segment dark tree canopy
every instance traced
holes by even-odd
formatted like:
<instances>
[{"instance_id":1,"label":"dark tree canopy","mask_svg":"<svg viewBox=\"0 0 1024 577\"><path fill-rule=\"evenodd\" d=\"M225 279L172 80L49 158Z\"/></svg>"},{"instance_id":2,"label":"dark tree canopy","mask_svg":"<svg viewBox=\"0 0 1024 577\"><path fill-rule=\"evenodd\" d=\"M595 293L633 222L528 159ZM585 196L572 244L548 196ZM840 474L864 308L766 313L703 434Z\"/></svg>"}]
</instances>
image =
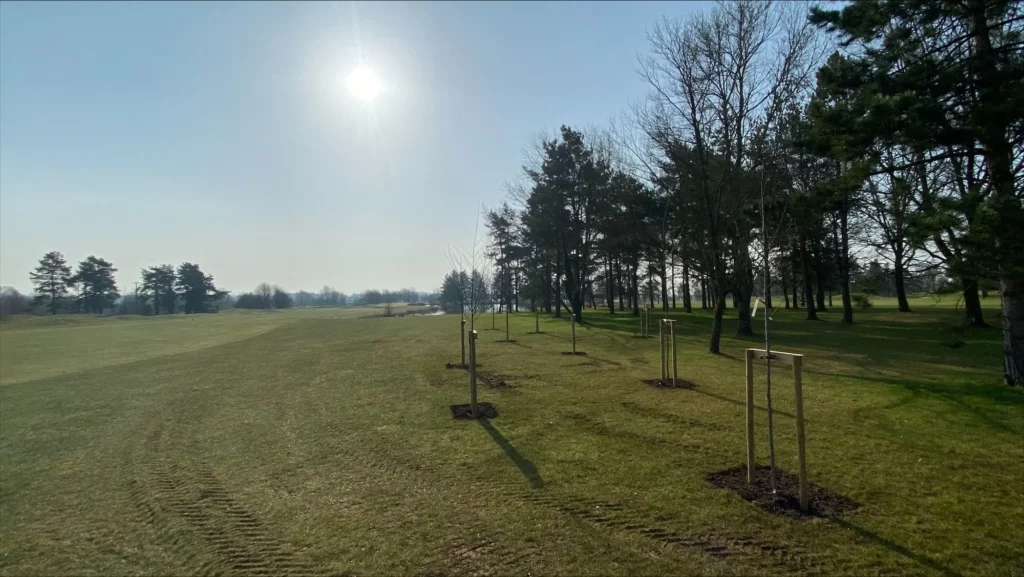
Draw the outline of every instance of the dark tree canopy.
<instances>
[{"instance_id":1,"label":"dark tree canopy","mask_svg":"<svg viewBox=\"0 0 1024 577\"><path fill-rule=\"evenodd\" d=\"M179 266L177 271L176 288L183 301L186 314L212 312L212 304L226 293L217 289L214 284L212 276L203 273L197 264L190 263L184 263Z\"/></svg>"},{"instance_id":2,"label":"dark tree canopy","mask_svg":"<svg viewBox=\"0 0 1024 577\"><path fill-rule=\"evenodd\" d=\"M30 275L36 293L35 302L39 304L45 304L48 311L52 314L56 314L62 305L63 299L68 295L68 286L71 276L71 270L60 252L52 251L43 256L36 268Z\"/></svg>"},{"instance_id":3,"label":"dark tree canopy","mask_svg":"<svg viewBox=\"0 0 1024 577\"><path fill-rule=\"evenodd\" d=\"M79 263L77 271L68 282L80 286L79 299L81 309L85 312L100 314L105 309L112 307L120 295L117 289L114 274L117 269L108 261L94 256L90 256L85 260Z\"/></svg>"}]
</instances>

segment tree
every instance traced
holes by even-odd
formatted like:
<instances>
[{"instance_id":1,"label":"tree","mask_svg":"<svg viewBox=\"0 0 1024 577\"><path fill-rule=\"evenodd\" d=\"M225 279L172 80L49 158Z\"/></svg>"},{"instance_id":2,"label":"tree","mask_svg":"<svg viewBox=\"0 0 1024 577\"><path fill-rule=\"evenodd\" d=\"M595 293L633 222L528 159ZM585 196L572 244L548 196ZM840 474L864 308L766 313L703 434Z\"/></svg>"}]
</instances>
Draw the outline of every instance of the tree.
<instances>
[{"instance_id":1,"label":"tree","mask_svg":"<svg viewBox=\"0 0 1024 577\"><path fill-rule=\"evenodd\" d=\"M468 283L468 279L461 278L466 273L453 270L444 277L439 298L439 304L445 312L451 314L462 313L465 308L464 294L461 288L464 284Z\"/></svg>"},{"instance_id":2,"label":"tree","mask_svg":"<svg viewBox=\"0 0 1024 577\"><path fill-rule=\"evenodd\" d=\"M270 309L273 303L272 303L274 292L274 288L269 283L263 282L258 284L253 293L260 299L262 304L261 309Z\"/></svg>"},{"instance_id":3,"label":"tree","mask_svg":"<svg viewBox=\"0 0 1024 577\"><path fill-rule=\"evenodd\" d=\"M764 161L767 137L790 102L798 98L808 86L814 63L811 53L813 34L787 5L744 0L719 4L708 14L699 14L685 21L665 19L650 32L652 54L643 61L640 74L652 89L647 108L637 109L638 121L676 178L675 194L686 229L701 246L701 267L709 279L715 304L709 350L718 354L727 293L731 292L738 298L738 335L753 335L750 316L754 263L749 250L757 224L750 209L758 199L755 175Z\"/></svg>"},{"instance_id":4,"label":"tree","mask_svg":"<svg viewBox=\"0 0 1024 577\"><path fill-rule=\"evenodd\" d=\"M22 294L13 287L4 286L0 288L0 316L5 316L26 313L32 304L30 298Z\"/></svg>"},{"instance_id":5,"label":"tree","mask_svg":"<svg viewBox=\"0 0 1024 577\"><path fill-rule=\"evenodd\" d=\"M293 300L291 296L280 287L275 287L272 299L273 305L275 309L284 309L291 308L293 304Z\"/></svg>"},{"instance_id":6,"label":"tree","mask_svg":"<svg viewBox=\"0 0 1024 577\"><path fill-rule=\"evenodd\" d=\"M166 264L142 270L142 289L141 293L144 297L152 302L153 313L157 315L162 314L174 314L178 295L175 291L176 274L173 265Z\"/></svg>"},{"instance_id":7,"label":"tree","mask_svg":"<svg viewBox=\"0 0 1024 577\"><path fill-rule=\"evenodd\" d=\"M556 252L565 284L561 291L556 291L556 298L567 297L568 306L579 322L583 322L582 311L591 280L593 253L599 232L597 227L601 212L606 209L611 171L606 161L595 157L593 149L585 143L583 134L563 125L560 138L543 142L543 158L540 168L525 170L533 185L527 200L528 226Z\"/></svg>"},{"instance_id":8,"label":"tree","mask_svg":"<svg viewBox=\"0 0 1024 577\"><path fill-rule=\"evenodd\" d=\"M80 285L79 301L82 311L97 314L102 313L104 309L112 307L120 295L117 289L114 274L117 269L109 262L94 256L90 256L85 260L80 262L76 273L69 279L69 283Z\"/></svg>"},{"instance_id":9,"label":"tree","mask_svg":"<svg viewBox=\"0 0 1024 577\"><path fill-rule=\"evenodd\" d=\"M266 308L264 302L261 297L253 293L244 293L239 295L235 302L235 308L244 309L263 310Z\"/></svg>"},{"instance_id":10,"label":"tree","mask_svg":"<svg viewBox=\"0 0 1024 577\"><path fill-rule=\"evenodd\" d=\"M937 0L929 3L906 0L855 0L839 10L813 9L811 21L837 36L851 52L820 75L818 83L828 90L856 92L864 106L862 120L847 127L844 135L880 149L900 145L912 151L915 159L905 165L926 167L945 161L984 164L984 177L977 184L963 219L970 221L968 247L983 247L973 252L973 262L955 264L999 277L1002 302L1004 379L1010 386L1024 384L1024 234L1024 207L1019 182L1024 146L1024 58L1020 49L1024 40L1024 15L1021 3L1008 0ZM924 204L928 211L939 200L929 196Z\"/></svg>"},{"instance_id":11,"label":"tree","mask_svg":"<svg viewBox=\"0 0 1024 577\"><path fill-rule=\"evenodd\" d=\"M212 276L203 273L198 265L186 262L180 265L177 270L176 289L183 300L186 314L203 313L210 312L210 304L222 297L227 293L216 288Z\"/></svg>"},{"instance_id":12,"label":"tree","mask_svg":"<svg viewBox=\"0 0 1024 577\"><path fill-rule=\"evenodd\" d=\"M68 292L68 288L71 277L71 270L60 252L53 251L44 255L36 269L29 275L35 287L36 296L34 300L38 303L45 303L51 314L56 314Z\"/></svg>"}]
</instances>

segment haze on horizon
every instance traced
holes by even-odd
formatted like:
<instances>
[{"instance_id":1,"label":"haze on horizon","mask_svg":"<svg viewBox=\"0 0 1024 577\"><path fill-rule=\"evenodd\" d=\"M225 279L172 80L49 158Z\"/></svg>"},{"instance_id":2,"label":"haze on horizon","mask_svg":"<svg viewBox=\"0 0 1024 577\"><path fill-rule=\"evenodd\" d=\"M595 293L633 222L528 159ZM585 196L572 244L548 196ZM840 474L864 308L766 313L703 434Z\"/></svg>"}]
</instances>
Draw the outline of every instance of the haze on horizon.
<instances>
[{"instance_id":1,"label":"haze on horizon","mask_svg":"<svg viewBox=\"0 0 1024 577\"><path fill-rule=\"evenodd\" d=\"M92 254L113 262L122 291L138 280L141 267L195 261L223 288L238 294L265 280L293 291L331 285L346 294L372 288L434 290L450 267L443 253L449 245L470 246L480 206L493 207L505 199L504 184L518 175L531 136L567 124L580 127L605 122L647 91L635 71L636 55L647 50L646 30L662 15L680 15L703 7L695 3L48 3L0 2L0 283L31 293L28 274L45 251L60 250L72 265ZM377 75L379 92L366 80L353 92L350 75L362 66Z\"/></svg>"}]
</instances>

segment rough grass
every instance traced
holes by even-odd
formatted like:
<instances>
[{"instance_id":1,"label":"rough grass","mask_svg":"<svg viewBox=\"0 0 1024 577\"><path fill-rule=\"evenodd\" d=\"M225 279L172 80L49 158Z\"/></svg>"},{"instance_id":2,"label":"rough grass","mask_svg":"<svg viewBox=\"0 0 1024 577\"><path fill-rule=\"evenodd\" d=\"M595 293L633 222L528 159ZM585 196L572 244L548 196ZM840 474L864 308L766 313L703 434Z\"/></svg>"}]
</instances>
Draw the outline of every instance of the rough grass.
<instances>
[{"instance_id":1,"label":"rough grass","mask_svg":"<svg viewBox=\"0 0 1024 577\"><path fill-rule=\"evenodd\" d=\"M366 312L295 311L124 321L102 318L76 326L0 327L0 571L8 575L227 574L317 574L460 575L819 574L1024 575L1024 394L1000 385L999 330L967 331L961 349L943 347L939 329L956 319L952 306L914 301L915 313L900 315L882 298L852 326L840 325L837 313L822 313L823 323L804 322L799 311L775 311L773 327L777 348L807 354L804 386L810 480L862 504L841 518L799 521L773 516L706 481L706 474L744 463L742 350L760 341L724 338L722 356L705 354L709 315L670 313L680 322L680 375L698 384L695 390L660 390L639 383L658 374L657 339L632 339L639 322L629 315L586 312L587 326L576 328L583 356L567 356L568 322L543 317L541 334L533 334L533 314L512 317L513 344L480 338L481 400L496 404L501 415L492 421L453 422L448 405L468 402L467 373L443 368L459 356L458 317L358 318ZM775 372L776 444L781 466L795 472L791 378ZM758 392L759 458L767 462L763 392Z\"/></svg>"}]
</instances>

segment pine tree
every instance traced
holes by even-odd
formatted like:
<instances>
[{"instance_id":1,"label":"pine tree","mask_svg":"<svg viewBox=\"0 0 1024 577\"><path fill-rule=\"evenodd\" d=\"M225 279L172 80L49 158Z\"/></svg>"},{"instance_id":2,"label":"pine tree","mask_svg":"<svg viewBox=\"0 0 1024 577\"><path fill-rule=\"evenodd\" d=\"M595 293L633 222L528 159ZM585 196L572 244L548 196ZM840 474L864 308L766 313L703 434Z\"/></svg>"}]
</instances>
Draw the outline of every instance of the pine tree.
<instances>
[{"instance_id":1,"label":"pine tree","mask_svg":"<svg viewBox=\"0 0 1024 577\"><path fill-rule=\"evenodd\" d=\"M184 263L178 267L175 286L183 300L186 314L203 313L210 312L211 303L223 297L226 293L217 289L213 282L213 277L202 272L198 265L191 263Z\"/></svg>"},{"instance_id":2,"label":"pine tree","mask_svg":"<svg viewBox=\"0 0 1024 577\"><path fill-rule=\"evenodd\" d=\"M117 270L111 263L95 256L90 256L85 260L80 262L76 273L68 282L82 286L79 295L80 307L84 312L100 314L107 308L112 307L120 295L117 289L114 274Z\"/></svg>"},{"instance_id":3,"label":"pine tree","mask_svg":"<svg viewBox=\"0 0 1024 577\"><path fill-rule=\"evenodd\" d=\"M46 254L40 261L34 272L30 273L30 277L35 287L36 296L34 300L36 304L47 303L47 308L52 314L56 314L68 292L68 287L71 276L71 270L60 252L53 251Z\"/></svg>"},{"instance_id":4,"label":"pine tree","mask_svg":"<svg viewBox=\"0 0 1024 577\"><path fill-rule=\"evenodd\" d=\"M174 267L170 264L151 267L142 271L142 293L148 299L152 301L153 309L155 314L175 314L177 295L175 291L175 283L176 277Z\"/></svg>"},{"instance_id":5,"label":"pine tree","mask_svg":"<svg viewBox=\"0 0 1024 577\"><path fill-rule=\"evenodd\" d=\"M961 214L954 216L968 223L963 241L968 259L955 259L950 268L966 267L961 276L976 273L999 278L1002 297L1004 377L1008 385L1024 385L1024 234L1024 202L1014 175L1014 158L1019 162L1024 118L1024 7L1012 0L936 0L929 2L906 0L855 0L840 10L813 9L811 21L839 37L851 55L835 58L819 73L819 88L827 94L854 94L862 113L859 121L836 126L838 135L865 151L879 151L901 146L912 151L914 159L899 168L921 167L926 171L950 163L984 166L972 190L961 186L959 195ZM921 174L921 209L926 213L941 207L946 199L929 189L926 175ZM958 171L965 177L972 177L973 169ZM976 294L976 286L964 288Z\"/></svg>"}]
</instances>

